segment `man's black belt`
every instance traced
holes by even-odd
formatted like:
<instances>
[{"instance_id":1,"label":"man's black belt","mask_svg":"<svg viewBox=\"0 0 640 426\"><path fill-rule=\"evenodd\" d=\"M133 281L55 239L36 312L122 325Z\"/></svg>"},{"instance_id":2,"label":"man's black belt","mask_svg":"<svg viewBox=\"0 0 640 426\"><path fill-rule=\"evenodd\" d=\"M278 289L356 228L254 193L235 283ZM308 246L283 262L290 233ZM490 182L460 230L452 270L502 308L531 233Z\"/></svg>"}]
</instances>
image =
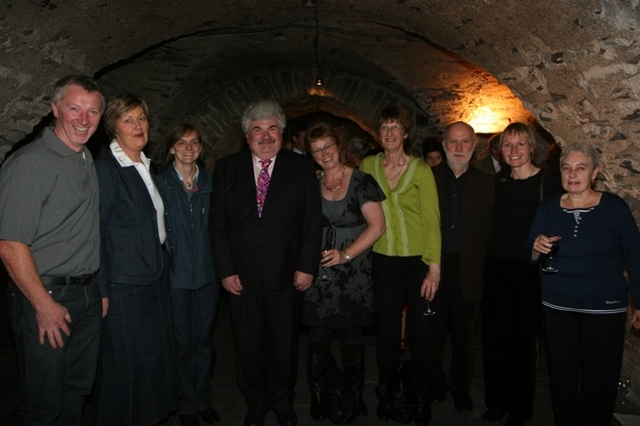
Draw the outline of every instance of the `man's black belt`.
<instances>
[{"instance_id":1,"label":"man's black belt","mask_svg":"<svg viewBox=\"0 0 640 426\"><path fill-rule=\"evenodd\" d=\"M42 281L45 286L65 286L69 285L78 286L85 286L91 283L94 279L96 274L96 273L78 276L58 276L42 275L41 278Z\"/></svg>"}]
</instances>

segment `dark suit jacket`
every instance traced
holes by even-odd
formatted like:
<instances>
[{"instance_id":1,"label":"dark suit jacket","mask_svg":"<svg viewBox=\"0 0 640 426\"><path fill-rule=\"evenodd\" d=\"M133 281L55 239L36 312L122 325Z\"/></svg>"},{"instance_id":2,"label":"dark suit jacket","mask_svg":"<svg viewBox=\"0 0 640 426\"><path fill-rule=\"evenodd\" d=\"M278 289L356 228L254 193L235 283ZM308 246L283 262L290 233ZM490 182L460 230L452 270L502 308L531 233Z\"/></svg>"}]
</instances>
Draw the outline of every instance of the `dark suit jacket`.
<instances>
[{"instance_id":1,"label":"dark suit jacket","mask_svg":"<svg viewBox=\"0 0 640 426\"><path fill-rule=\"evenodd\" d=\"M318 182L311 160L282 148L276 158L263 210L262 218L258 216L256 201L256 187L251 152L247 150L222 158L217 162L213 180L213 193L211 199L211 221L212 245L216 275L221 279L235 274L239 275L243 287L254 290L259 288L265 277L272 289L281 290L293 284L293 275L296 270L314 275L317 271L320 256L321 234L321 203Z\"/></svg>"},{"instance_id":2,"label":"dark suit jacket","mask_svg":"<svg viewBox=\"0 0 640 426\"><path fill-rule=\"evenodd\" d=\"M164 268L164 258L159 238L156 211L146 186L135 167L121 167L109 149L95 161L100 191L101 264L98 274L98 283L103 297L108 297L108 282L116 283L140 285L149 285L157 280Z\"/></svg>"},{"instance_id":3,"label":"dark suit jacket","mask_svg":"<svg viewBox=\"0 0 640 426\"><path fill-rule=\"evenodd\" d=\"M468 179L464 193L460 216L460 275L463 295L465 302L476 302L482 300L483 277L488 245L490 240L492 229L492 217L491 213L494 196L494 177L471 166L468 171ZM433 168L433 173L435 178L440 201L448 196L444 191L445 172L448 167L445 162ZM448 213L441 210L441 215Z\"/></svg>"},{"instance_id":4,"label":"dark suit jacket","mask_svg":"<svg viewBox=\"0 0 640 426\"><path fill-rule=\"evenodd\" d=\"M483 158L475 163L474 164L473 166L478 169L486 173L491 175L495 175L496 171L491 154L488 154Z\"/></svg>"}]
</instances>

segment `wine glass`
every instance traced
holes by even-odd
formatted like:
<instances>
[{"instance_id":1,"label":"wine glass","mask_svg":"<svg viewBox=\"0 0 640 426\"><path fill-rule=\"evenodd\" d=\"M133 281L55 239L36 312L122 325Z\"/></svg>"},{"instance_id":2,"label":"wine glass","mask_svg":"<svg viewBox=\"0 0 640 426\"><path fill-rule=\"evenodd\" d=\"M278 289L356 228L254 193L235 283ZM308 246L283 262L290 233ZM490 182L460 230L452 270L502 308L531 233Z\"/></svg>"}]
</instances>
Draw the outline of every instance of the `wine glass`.
<instances>
[{"instance_id":1,"label":"wine glass","mask_svg":"<svg viewBox=\"0 0 640 426\"><path fill-rule=\"evenodd\" d=\"M322 251L323 253L334 248L335 247L336 231L335 227L333 225L329 225L325 231L323 248ZM331 277L327 275L327 268L323 267L323 272L322 276L318 277L321 280L331 280Z\"/></svg>"},{"instance_id":2,"label":"wine glass","mask_svg":"<svg viewBox=\"0 0 640 426\"><path fill-rule=\"evenodd\" d=\"M545 257L543 266L542 271L549 274L554 274L558 272L558 269L554 265L554 256L558 253L560 240L552 241L551 251ZM550 238L554 236L553 234L550 234Z\"/></svg>"},{"instance_id":3,"label":"wine glass","mask_svg":"<svg viewBox=\"0 0 640 426\"><path fill-rule=\"evenodd\" d=\"M436 314L436 311L432 309L431 305L431 301L429 299L425 299L426 305L424 312L423 310L423 315L426 316L432 316Z\"/></svg>"}]
</instances>

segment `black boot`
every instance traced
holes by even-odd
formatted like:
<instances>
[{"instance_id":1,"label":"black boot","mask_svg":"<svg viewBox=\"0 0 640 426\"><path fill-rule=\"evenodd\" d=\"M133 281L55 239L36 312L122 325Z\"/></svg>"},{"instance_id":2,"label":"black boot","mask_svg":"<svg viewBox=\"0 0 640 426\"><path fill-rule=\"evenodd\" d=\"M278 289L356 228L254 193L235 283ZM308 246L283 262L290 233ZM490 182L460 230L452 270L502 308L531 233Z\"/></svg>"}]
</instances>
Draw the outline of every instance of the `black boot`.
<instances>
[{"instance_id":1,"label":"black boot","mask_svg":"<svg viewBox=\"0 0 640 426\"><path fill-rule=\"evenodd\" d=\"M328 390L332 367L334 363L332 354L310 354L308 360L307 376L311 396L310 409L310 416L315 420L321 420L329 417L330 411L329 390Z\"/></svg>"},{"instance_id":2,"label":"black boot","mask_svg":"<svg viewBox=\"0 0 640 426\"><path fill-rule=\"evenodd\" d=\"M416 399L416 411L414 420L417 426L425 426L429 424L431 420L431 415L430 398L425 395L419 395Z\"/></svg>"},{"instance_id":3,"label":"black boot","mask_svg":"<svg viewBox=\"0 0 640 426\"><path fill-rule=\"evenodd\" d=\"M392 420L398 423L404 424L413 422L416 411L416 396L412 377L410 360L403 360L399 370L398 379L391 383L388 389L388 396L390 403L392 415Z\"/></svg>"},{"instance_id":4,"label":"black boot","mask_svg":"<svg viewBox=\"0 0 640 426\"><path fill-rule=\"evenodd\" d=\"M342 425L352 423L360 416L366 416L368 411L363 398L364 378L365 374L364 357L364 343L349 345L343 345L342 349L343 361L343 371L336 370L335 381L331 389L331 413L330 418L333 423L337 425Z\"/></svg>"},{"instance_id":5,"label":"black boot","mask_svg":"<svg viewBox=\"0 0 640 426\"><path fill-rule=\"evenodd\" d=\"M365 374L365 349L364 344L360 344L356 345L343 346L344 372L350 381L354 391L357 414L358 417L366 417L368 413L368 409L363 397Z\"/></svg>"},{"instance_id":6,"label":"black boot","mask_svg":"<svg viewBox=\"0 0 640 426\"><path fill-rule=\"evenodd\" d=\"M376 393L379 401L377 406L376 413L379 419L384 421L392 419L392 413L389 396L389 385L385 383L380 383L376 388Z\"/></svg>"},{"instance_id":7,"label":"black boot","mask_svg":"<svg viewBox=\"0 0 640 426\"><path fill-rule=\"evenodd\" d=\"M330 396L331 409L329 417L333 424L338 425L350 424L354 422L358 415L356 400L354 389L348 376L342 371L337 369L334 377L334 381L331 387Z\"/></svg>"}]
</instances>

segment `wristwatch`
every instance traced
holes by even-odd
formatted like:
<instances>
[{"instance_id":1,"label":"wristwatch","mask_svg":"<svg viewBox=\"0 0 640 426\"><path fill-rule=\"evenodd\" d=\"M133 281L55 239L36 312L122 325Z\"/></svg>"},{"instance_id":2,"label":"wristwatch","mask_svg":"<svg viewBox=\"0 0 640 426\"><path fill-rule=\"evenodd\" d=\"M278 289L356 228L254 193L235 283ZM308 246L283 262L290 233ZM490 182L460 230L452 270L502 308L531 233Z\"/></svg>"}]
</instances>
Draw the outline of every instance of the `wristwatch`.
<instances>
[{"instance_id":1,"label":"wristwatch","mask_svg":"<svg viewBox=\"0 0 640 426\"><path fill-rule=\"evenodd\" d=\"M349 262L351 259L351 258L347 253L346 251L341 252L343 253L345 260L345 262Z\"/></svg>"}]
</instances>

